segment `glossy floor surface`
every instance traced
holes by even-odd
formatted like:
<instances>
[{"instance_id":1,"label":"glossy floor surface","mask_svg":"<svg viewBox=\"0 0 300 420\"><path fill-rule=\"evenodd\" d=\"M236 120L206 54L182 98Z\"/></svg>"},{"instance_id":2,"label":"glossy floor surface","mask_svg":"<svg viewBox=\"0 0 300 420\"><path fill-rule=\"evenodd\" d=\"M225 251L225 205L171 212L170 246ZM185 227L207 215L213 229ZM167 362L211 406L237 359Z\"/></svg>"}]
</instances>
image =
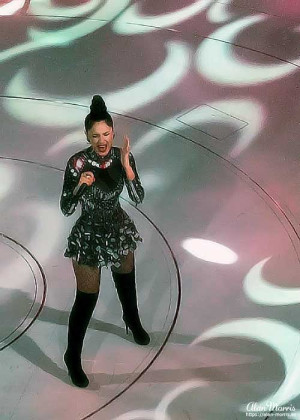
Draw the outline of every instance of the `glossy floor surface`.
<instances>
[{"instance_id":1,"label":"glossy floor surface","mask_svg":"<svg viewBox=\"0 0 300 420\"><path fill-rule=\"evenodd\" d=\"M81 420L89 418L103 420L185 420L300 419L300 319L299 314L300 292L299 248L300 196L299 146L300 124L300 5L298 1L275 0L166 0L162 2L118 0L0 0L0 205L1 209L0 228L0 351L0 420ZM70 261L63 257L67 236L79 213L67 218L60 213L59 204L64 169L69 156L87 146L83 124L93 94L102 94L114 119L116 131L115 145L122 146L124 134L128 135L146 195L144 202L136 208L123 190L121 204L135 221L143 240L136 253L140 315L152 338L149 346L137 346L125 332L119 303L108 268L102 272L100 297L86 336L82 363L90 379L89 388L79 390L70 383L62 358L66 345L68 315L74 299L75 282Z\"/></svg>"}]
</instances>

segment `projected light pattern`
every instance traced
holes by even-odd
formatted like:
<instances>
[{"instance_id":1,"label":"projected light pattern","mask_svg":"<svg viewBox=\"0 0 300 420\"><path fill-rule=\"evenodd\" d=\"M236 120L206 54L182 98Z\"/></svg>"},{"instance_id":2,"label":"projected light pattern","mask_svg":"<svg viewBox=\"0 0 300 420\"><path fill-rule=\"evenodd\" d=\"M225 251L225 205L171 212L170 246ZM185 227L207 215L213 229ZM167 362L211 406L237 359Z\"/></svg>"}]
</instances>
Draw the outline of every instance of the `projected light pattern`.
<instances>
[{"instance_id":1,"label":"projected light pattern","mask_svg":"<svg viewBox=\"0 0 300 420\"><path fill-rule=\"evenodd\" d=\"M103 1L99 4L100 8L95 11L83 20L83 21L72 26L73 20L71 20L71 26L66 28L52 31L42 30L31 27L27 28L29 41L0 52L0 63L11 59L18 56L45 48L52 48L60 46L66 46L70 44L74 41L97 31L118 15L130 2L130 0L120 0L117 2L113 0L107 0L103 5Z\"/></svg>"},{"instance_id":2,"label":"projected light pattern","mask_svg":"<svg viewBox=\"0 0 300 420\"><path fill-rule=\"evenodd\" d=\"M134 4L123 13L116 21L114 25L114 30L118 33L127 35L132 34L152 32L156 30L178 24L189 19L195 15L200 13L213 3L213 0L197 0L190 5L172 13L164 14L160 16L144 16L139 13L139 7L138 2Z\"/></svg>"},{"instance_id":3,"label":"projected light pattern","mask_svg":"<svg viewBox=\"0 0 300 420\"><path fill-rule=\"evenodd\" d=\"M132 111L140 107L155 101L177 85L187 73L190 60L189 48L184 44L179 42L171 42L166 45L167 51L167 57L160 67L148 77L116 92L107 93L104 96L107 106L113 111L124 112ZM16 103L8 100L3 102L7 111L18 120L34 125L53 126L53 119L55 119L57 126L64 126L68 127L75 126L82 120L82 110L74 108L71 115L67 118L61 112L60 106L53 105L52 113L46 112L50 104L41 102L37 103L33 101L28 104L32 111L24 113L24 104L21 102ZM38 91L30 84L28 70L24 69L18 72L11 80L7 87L5 92L7 96L15 96L44 98L53 101L65 101L71 103L88 105L90 100L91 95L84 97L73 97L65 98L61 96L54 97L44 92Z\"/></svg>"},{"instance_id":4,"label":"projected light pattern","mask_svg":"<svg viewBox=\"0 0 300 420\"><path fill-rule=\"evenodd\" d=\"M205 261L220 264L232 264L236 262L238 258L237 254L232 251L229 248L215 242L203 239L190 238L185 240L182 245L184 249L197 258Z\"/></svg>"},{"instance_id":5,"label":"projected light pattern","mask_svg":"<svg viewBox=\"0 0 300 420\"><path fill-rule=\"evenodd\" d=\"M244 290L249 299L256 303L266 305L292 305L300 303L300 288L286 288L273 285L267 282L264 278L262 272L265 265L271 258L271 256L261 261L253 267L251 269L246 276L244 282Z\"/></svg>"},{"instance_id":6,"label":"projected light pattern","mask_svg":"<svg viewBox=\"0 0 300 420\"><path fill-rule=\"evenodd\" d=\"M153 171L145 172L144 170L143 175L143 184L148 193L153 192L151 191L156 192L159 190L164 191L168 184L170 184L170 180L168 178L168 173L166 172L164 177L162 177Z\"/></svg>"},{"instance_id":7,"label":"projected light pattern","mask_svg":"<svg viewBox=\"0 0 300 420\"><path fill-rule=\"evenodd\" d=\"M162 399L158 406L153 410L139 410L131 411L120 416L114 418L113 420L143 420L171 420L171 419L167 412L172 403L175 402L178 397L183 395L183 394L193 390L198 389L202 387L206 387L208 385L203 381L188 381L183 384L177 387L165 395Z\"/></svg>"},{"instance_id":8,"label":"projected light pattern","mask_svg":"<svg viewBox=\"0 0 300 420\"><path fill-rule=\"evenodd\" d=\"M223 23L228 21L229 19L234 17L234 15L228 11L228 5L233 1L231 0L225 0L221 2L217 2L211 6L207 12L207 20L213 23Z\"/></svg>"},{"instance_id":9,"label":"projected light pattern","mask_svg":"<svg viewBox=\"0 0 300 420\"><path fill-rule=\"evenodd\" d=\"M36 256L38 260L41 264L45 264L50 258L55 251L61 239L61 233L63 230L63 221L57 211L57 206L54 204L44 204L32 200L28 203L20 203L20 210L14 209L10 209L11 215L15 220L20 220L20 217L27 225L34 224L35 228L32 233L31 237L26 244L26 248L30 249L32 253ZM11 264L0 268L0 277L7 280L6 285L2 284L1 287L11 289L11 288L22 289L23 285L27 283L28 279L24 274L23 260L16 260ZM32 272L27 275L32 276Z\"/></svg>"},{"instance_id":10,"label":"projected light pattern","mask_svg":"<svg viewBox=\"0 0 300 420\"><path fill-rule=\"evenodd\" d=\"M236 128L237 130L237 139L229 155L234 158L238 156L251 145L251 143L257 139L264 126L266 118L266 112L261 104L253 100L249 100L245 99L230 99L208 103L207 105L198 107L196 112L190 112L185 120L190 126L201 127L201 125L210 122L216 124L224 122L215 115L209 115L201 110L207 106L219 110L224 110L225 113L242 117L246 114L248 123L242 130L238 129L240 121ZM163 137L168 133L162 130L152 129L141 138L139 142L134 148L135 153L142 153L162 140ZM189 110L184 110L182 113L159 123L160 126L171 132L184 133L186 128L180 120L181 116L186 114Z\"/></svg>"},{"instance_id":11,"label":"projected light pattern","mask_svg":"<svg viewBox=\"0 0 300 420\"><path fill-rule=\"evenodd\" d=\"M260 24L267 20L266 15L256 15L237 20L222 27L210 35L211 39L206 39L200 45L196 57L197 66L199 73L209 80L222 85L241 86L246 86L269 82L282 78L297 71L300 62L300 58L292 64L283 62L274 64L263 65L261 64L253 64L237 57L236 50L238 49L230 44L236 44L236 37L245 29L260 23ZM224 41L226 42L216 42L215 39Z\"/></svg>"},{"instance_id":12,"label":"projected light pattern","mask_svg":"<svg viewBox=\"0 0 300 420\"><path fill-rule=\"evenodd\" d=\"M39 15L39 19L54 19L57 17L58 21L62 19L62 17L69 18L70 14L73 17L83 17L87 15L96 11L99 7L103 6L104 0L92 0L83 4L76 6L73 5L69 7L57 7L53 5L52 0L45 0L41 1L37 0L31 0L29 9L28 14Z\"/></svg>"},{"instance_id":13,"label":"projected light pattern","mask_svg":"<svg viewBox=\"0 0 300 420\"><path fill-rule=\"evenodd\" d=\"M282 322L266 319L254 319L242 319L218 325L206 331L191 343L191 346L195 345L210 339L221 337L233 337L251 339L264 343L275 351L280 357L284 363L285 367L286 375L278 390L259 402L260 406L269 402L276 401L280 406L287 403L300 394L300 370L291 368L294 366L299 366L300 360L300 353L295 351L299 348L300 342L300 332L296 329L287 325ZM242 408L246 411L246 406Z\"/></svg>"},{"instance_id":14,"label":"projected light pattern","mask_svg":"<svg viewBox=\"0 0 300 420\"><path fill-rule=\"evenodd\" d=\"M71 146L77 145L79 149L82 147L82 142L84 135L83 130L78 130L73 132L69 133L61 138L61 139L48 149L46 153L48 156L52 156L56 155L60 153L65 149L70 147Z\"/></svg>"},{"instance_id":15,"label":"projected light pattern","mask_svg":"<svg viewBox=\"0 0 300 420\"><path fill-rule=\"evenodd\" d=\"M25 4L25 0L13 0L1 6L0 4L0 16L7 16L12 15L18 11L22 9Z\"/></svg>"},{"instance_id":16,"label":"projected light pattern","mask_svg":"<svg viewBox=\"0 0 300 420\"><path fill-rule=\"evenodd\" d=\"M0 184L0 202L11 190L16 180L15 173L11 165L9 165L4 162L0 162L0 178L2 181Z\"/></svg>"},{"instance_id":17,"label":"projected light pattern","mask_svg":"<svg viewBox=\"0 0 300 420\"><path fill-rule=\"evenodd\" d=\"M92 33L97 30L116 17L130 2L130 0L120 0L117 2L114 0L107 0L104 4L101 2L98 9L82 22L65 29L51 31L37 30L34 28L29 28L29 36L34 42L41 43L42 46L48 45L52 46L67 45L75 40ZM100 19L106 19L103 21Z\"/></svg>"}]
</instances>

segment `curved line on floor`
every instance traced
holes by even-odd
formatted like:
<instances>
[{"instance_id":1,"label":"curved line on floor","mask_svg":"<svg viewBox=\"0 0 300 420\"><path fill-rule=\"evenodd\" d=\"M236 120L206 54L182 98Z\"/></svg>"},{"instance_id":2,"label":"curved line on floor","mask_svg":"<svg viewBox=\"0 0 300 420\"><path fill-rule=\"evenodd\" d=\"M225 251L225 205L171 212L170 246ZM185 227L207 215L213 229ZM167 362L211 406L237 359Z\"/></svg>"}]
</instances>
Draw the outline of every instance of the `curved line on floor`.
<instances>
[{"instance_id":1,"label":"curved line on floor","mask_svg":"<svg viewBox=\"0 0 300 420\"><path fill-rule=\"evenodd\" d=\"M34 296L33 301L30 307L22 321L23 322L20 322L18 326L14 328L12 332L11 332L5 337L1 340L1 342L5 342L6 341L24 324L32 310L36 301L37 293L37 279L32 267L29 262L25 257L25 256L20 253L10 245L8 244L4 244L10 248L20 256L27 264L33 276L35 285ZM0 347L0 351L1 351L7 347L12 343L10 341L9 343L2 347ZM18 338L22 335L20 334L16 337Z\"/></svg>"},{"instance_id":2,"label":"curved line on floor","mask_svg":"<svg viewBox=\"0 0 300 420\"><path fill-rule=\"evenodd\" d=\"M47 290L47 286L46 277L42 267L39 262L33 254L24 246L16 240L8 236L3 233L0 233L0 237L1 236L9 240L19 246L26 252L30 255L37 265L42 277L44 289L43 290L42 301L41 301L39 309L31 321L23 331L9 343L2 348L0 350L3 350L9 346L22 336L32 325L38 317L43 308L45 303Z\"/></svg>"},{"instance_id":3,"label":"curved line on floor","mask_svg":"<svg viewBox=\"0 0 300 420\"><path fill-rule=\"evenodd\" d=\"M262 199L281 224L289 237L296 254L300 263L300 250L298 250L292 237L286 226L278 215L281 214L296 236L299 242L300 235L288 215L276 200L256 181L234 163L211 149L185 136L154 123L149 122L139 118L115 112L110 113L121 116L129 119L138 121L168 132L196 145L206 151L230 170L236 174L242 180L249 183L249 185ZM146 214L129 202L130 205L134 207L148 220L161 236L166 244L169 250L176 268L178 287L178 298L174 318L169 331L164 341L152 360L133 382L132 382L105 404L81 419L86 420L102 410L126 392L133 384L137 382L140 378L150 367L159 356L166 344L175 326L179 314L181 299L181 279L179 267L175 256L170 245L162 232ZM36 100L51 103L59 103L63 105L69 105L76 106L88 109L85 105L61 101L56 101L39 98L34 98L0 95L0 97L15 99ZM4 157L0 157L1 159L13 160L37 165L41 167L47 167L64 173L63 169L53 167L46 164L14 158ZM273 207L269 204L272 203ZM278 214L275 209L280 213ZM299 243L297 244L299 249Z\"/></svg>"},{"instance_id":4,"label":"curved line on floor","mask_svg":"<svg viewBox=\"0 0 300 420\"><path fill-rule=\"evenodd\" d=\"M170 28L162 28L158 26L145 24L133 23L127 22L128 25L134 25L143 27L147 27L157 29L162 32L169 32L181 34L186 35L191 35L195 37L201 38L203 40L208 39L223 43L237 47L263 55L267 57L273 58L285 63L287 63L296 67L299 68L300 66L290 61L266 52L261 51L257 49L231 42L209 36L202 35L198 33L186 31ZM76 17L68 16L70 17L55 15L30 15L26 13L21 17L30 17L32 18L40 16L69 19L80 20L100 21L108 23L112 23L116 19L117 19L121 13L111 20L101 19L90 19L86 17ZM275 15L270 15L264 12L256 12L261 13L272 17L281 18ZM282 19L286 19L283 16Z\"/></svg>"},{"instance_id":5,"label":"curved line on floor","mask_svg":"<svg viewBox=\"0 0 300 420\"><path fill-rule=\"evenodd\" d=\"M132 116L116 112L111 112L111 114L116 115L144 123L153 127L158 128L175 135L207 151L216 158L220 159L227 168L231 170L236 170L240 178L252 183L252 188L256 188L266 197L261 197L282 225L287 233L292 243L299 262L300 262L300 249L298 250L290 234L287 230L282 221L270 206L264 198L268 198L281 214L289 225L299 241L300 239L300 233L298 233L296 228L285 211L271 194L268 193L262 186L243 170L230 160L209 148L183 135L171 130L154 123ZM88 109L89 107L85 105L57 100L49 100L41 98L34 98L18 96L0 95L0 98L32 100L50 103L58 103L64 105L70 105ZM0 155L0 159L8 159L30 163L40 166L48 167L57 170L61 170L61 169L45 164L41 164L37 162L24 160L16 158L2 157Z\"/></svg>"},{"instance_id":6,"label":"curved line on floor","mask_svg":"<svg viewBox=\"0 0 300 420\"><path fill-rule=\"evenodd\" d=\"M171 334L175 326L179 313L182 295L181 281L181 277L179 268L178 263L170 245L168 241L162 232L152 220L141 210L137 207L132 204L128 199L122 199L128 203L142 214L154 228L161 236L166 244L171 256L176 269L178 291L176 307L173 320L171 324L170 328L163 342L158 350L155 355L149 363L139 374L136 378L121 391L112 398L107 402L97 409L85 416L80 419L85 420L91 417L105 408L126 392L130 388L139 380L142 376L152 365L159 356L163 350L166 345Z\"/></svg>"},{"instance_id":7,"label":"curved line on floor","mask_svg":"<svg viewBox=\"0 0 300 420\"><path fill-rule=\"evenodd\" d=\"M101 407L86 416L81 419L82 420L89 418L110 404L127 391L133 384L137 382L140 378L151 366L158 357L164 348L167 343L170 336L175 326L178 316L180 307L182 291L181 293L181 278L178 263L170 245L168 241L162 232L158 227L144 212L134 205L128 200L122 197L122 199L132 206L136 210L143 215L159 234L162 238L168 249L172 258L176 271L178 292L177 296L177 300L172 322L168 332L163 342L158 350L152 359L133 381ZM0 159L15 161L31 164L56 170L62 173L64 172L64 170L47 165L42 164L35 162L19 159L0 156ZM36 319L44 306L45 298L44 298L40 309L30 324L23 332L10 343L3 348L3 349L7 347L15 341L28 330L28 329ZM13 240L5 235L0 233L3 236L11 240L19 245L24 249L32 256L39 266L42 274L43 272L41 267L38 262L30 252L24 247L16 241ZM44 280L45 276L43 276Z\"/></svg>"}]
</instances>

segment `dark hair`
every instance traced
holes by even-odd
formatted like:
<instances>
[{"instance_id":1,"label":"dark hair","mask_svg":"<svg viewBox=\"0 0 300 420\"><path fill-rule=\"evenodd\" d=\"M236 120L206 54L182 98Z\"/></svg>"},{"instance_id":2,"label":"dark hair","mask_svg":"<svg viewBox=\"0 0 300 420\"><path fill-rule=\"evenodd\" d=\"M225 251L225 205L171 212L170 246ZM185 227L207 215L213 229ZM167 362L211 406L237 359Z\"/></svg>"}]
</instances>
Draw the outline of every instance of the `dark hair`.
<instances>
[{"instance_id":1,"label":"dark hair","mask_svg":"<svg viewBox=\"0 0 300 420\"><path fill-rule=\"evenodd\" d=\"M94 123L94 122L105 121L107 125L113 128L113 121L111 115L108 113L106 105L103 99L100 95L94 95L92 101L90 108L90 113L86 116L84 124L85 124L85 128L86 132L91 129Z\"/></svg>"}]
</instances>

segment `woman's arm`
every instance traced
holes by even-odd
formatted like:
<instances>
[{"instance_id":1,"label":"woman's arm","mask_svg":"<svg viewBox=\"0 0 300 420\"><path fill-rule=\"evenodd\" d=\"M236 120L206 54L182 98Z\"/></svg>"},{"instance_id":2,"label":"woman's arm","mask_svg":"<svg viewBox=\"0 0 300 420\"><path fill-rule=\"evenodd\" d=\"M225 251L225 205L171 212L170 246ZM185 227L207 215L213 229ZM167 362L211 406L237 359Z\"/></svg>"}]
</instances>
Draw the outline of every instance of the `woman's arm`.
<instances>
[{"instance_id":1,"label":"woman's arm","mask_svg":"<svg viewBox=\"0 0 300 420\"><path fill-rule=\"evenodd\" d=\"M143 201L144 197L144 190L141 184L137 171L134 158L130 150L130 142L129 138L126 134L124 137L124 142L123 146L120 150L120 155L121 161L123 168L124 174L124 178L128 193L129 197L133 201L137 204L139 204Z\"/></svg>"},{"instance_id":2,"label":"woman's arm","mask_svg":"<svg viewBox=\"0 0 300 420\"><path fill-rule=\"evenodd\" d=\"M61 197L60 200L60 207L62 212L65 216L69 216L73 214L77 206L79 198L76 194L76 189L78 192L79 172L76 168L76 165L74 165L74 159L73 157L69 159L66 167L64 175L64 179Z\"/></svg>"},{"instance_id":3,"label":"woman's arm","mask_svg":"<svg viewBox=\"0 0 300 420\"><path fill-rule=\"evenodd\" d=\"M124 169L124 174L125 184L128 192L129 198L137 204L138 204L142 203L145 193L144 194L144 189L141 183L136 167L135 161L133 156L132 153L129 153L129 161L128 166L123 167Z\"/></svg>"},{"instance_id":4,"label":"woman's arm","mask_svg":"<svg viewBox=\"0 0 300 420\"><path fill-rule=\"evenodd\" d=\"M83 182L90 184L94 181L91 179L92 182L88 181L86 174L90 174L91 178L93 178L93 174L89 172L82 173L81 171L83 168L85 161L83 157L76 157L72 156L69 160L67 164L65 172L62 192L60 200L60 207L62 212L65 216L69 216L73 214L77 206L79 199L82 195L84 191L84 188L80 188Z\"/></svg>"}]
</instances>

